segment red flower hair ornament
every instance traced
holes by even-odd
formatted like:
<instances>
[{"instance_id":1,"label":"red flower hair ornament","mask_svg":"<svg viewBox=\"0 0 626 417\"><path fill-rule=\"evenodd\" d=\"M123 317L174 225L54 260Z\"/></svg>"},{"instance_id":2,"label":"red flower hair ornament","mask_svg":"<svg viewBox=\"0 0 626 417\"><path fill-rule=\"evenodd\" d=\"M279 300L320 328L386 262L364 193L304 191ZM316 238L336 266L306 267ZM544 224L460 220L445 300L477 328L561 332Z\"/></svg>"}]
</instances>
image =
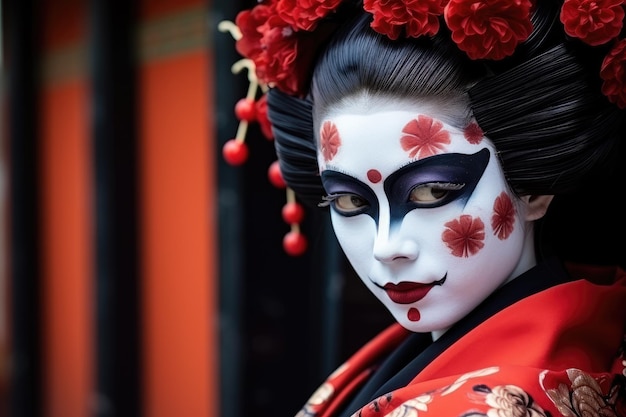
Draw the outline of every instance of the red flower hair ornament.
<instances>
[{"instance_id":1,"label":"red flower hair ornament","mask_svg":"<svg viewBox=\"0 0 626 417\"><path fill-rule=\"evenodd\" d=\"M362 8L373 16L371 26L373 30L395 40L403 36L416 38L435 35L440 30L440 26L444 21L452 32L452 39L472 59L485 59L500 60L512 54L517 45L527 39L533 29L530 20L531 0L364 0ZM326 34L321 27L326 18L335 14L342 5L351 1L333 0L270 0L261 3L249 10L244 10L237 15L236 24L242 34L236 43L237 52L254 62L259 80L271 87L276 87L289 94L301 96L306 94L306 86L315 46Z\"/></svg>"},{"instance_id":2,"label":"red flower hair ornament","mask_svg":"<svg viewBox=\"0 0 626 417\"><path fill-rule=\"evenodd\" d=\"M518 44L526 40L532 31L532 25L530 21L531 0L494 0L482 1L450 0L446 6L444 15L446 23L452 32L452 40L473 60L482 59L500 60L513 54Z\"/></svg>"},{"instance_id":3,"label":"red flower hair ornament","mask_svg":"<svg viewBox=\"0 0 626 417\"><path fill-rule=\"evenodd\" d=\"M344 20L341 16L341 9L357 3L353 0L259 0L259 4L250 9L242 11L236 16L235 22L221 21L219 29L231 33L236 41L236 49L245 58L233 66L233 73L248 68L250 83L246 101L255 105L258 111L244 112L248 115L255 114L264 135L271 140L272 133L265 109L264 95L268 88L276 88L290 95L304 97L307 93L309 79L316 50L332 33L338 22ZM363 0L363 9L372 15L371 29L393 40L406 37L434 36L444 24L450 32L452 41L472 60L501 60L513 55L517 46L528 39L533 29L530 17L534 2L543 0ZM626 0L564 0L559 15L565 34L593 47L603 45L610 49L601 66L602 92L609 100L621 109L626 109L626 39L619 39L624 30L625 6ZM224 152L227 162L238 166L248 158L244 140L249 120L240 117L240 125L236 137L226 143ZM286 252L298 255L306 246L301 240ZM292 223L292 232L298 227Z\"/></svg>"},{"instance_id":4,"label":"red flower hair ornament","mask_svg":"<svg viewBox=\"0 0 626 417\"><path fill-rule=\"evenodd\" d=\"M624 26L625 8L625 0L565 0L560 12L560 19L564 26L566 34L591 46L612 45L611 49L603 61L600 72L600 77L603 81L601 89L604 95L621 109L626 109L626 54L625 49L626 39L619 38Z\"/></svg>"},{"instance_id":5,"label":"red flower hair ornament","mask_svg":"<svg viewBox=\"0 0 626 417\"><path fill-rule=\"evenodd\" d=\"M371 29L394 40L404 37L432 36L439 32L441 25L445 24L451 33L452 40L473 60L501 60L513 54L517 46L528 38L532 31L530 16L534 0L363 0L363 9L372 15ZM276 87L287 94L305 96L316 47L332 32L332 17L347 3L355 3L350 0L264 0L251 9L239 12L235 22L242 35L236 41L236 48L241 55L253 61L259 81L270 87ZM592 46L614 43L619 50L618 38L623 31L626 0L564 0L559 16L566 34ZM624 76L616 78L616 68L625 64L618 51L611 51L608 56L611 75L603 78L605 85L602 90L609 100L622 108L620 96L626 86Z\"/></svg>"}]
</instances>

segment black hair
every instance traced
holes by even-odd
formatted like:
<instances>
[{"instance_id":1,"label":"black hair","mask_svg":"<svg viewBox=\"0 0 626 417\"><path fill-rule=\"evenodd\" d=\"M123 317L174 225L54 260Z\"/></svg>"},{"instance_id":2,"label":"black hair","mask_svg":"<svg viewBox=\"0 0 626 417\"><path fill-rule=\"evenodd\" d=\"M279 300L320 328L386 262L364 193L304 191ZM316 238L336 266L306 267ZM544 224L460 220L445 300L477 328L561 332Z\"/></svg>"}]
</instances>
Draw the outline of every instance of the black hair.
<instances>
[{"instance_id":1,"label":"black hair","mask_svg":"<svg viewBox=\"0 0 626 417\"><path fill-rule=\"evenodd\" d=\"M555 0L538 1L532 19L534 29L529 39L518 47L514 55L501 61L471 60L453 43L444 25L435 37L424 37L392 41L370 29L370 15L361 11L337 31L315 65L309 95L303 99L292 97L273 89L268 96L269 116L274 127L276 149L285 181L306 203L316 204L324 194L318 175L314 131L314 117L347 97L365 91L376 94L411 99L451 94L468 96L471 111L485 134L495 145L508 183L517 194L564 194L576 190L581 184L600 178L596 171L609 165L617 143L624 134L626 115L602 95L600 90L599 69L601 59L593 56L607 52L601 48L585 48L579 41L568 39L558 18L559 2Z\"/></svg>"}]
</instances>

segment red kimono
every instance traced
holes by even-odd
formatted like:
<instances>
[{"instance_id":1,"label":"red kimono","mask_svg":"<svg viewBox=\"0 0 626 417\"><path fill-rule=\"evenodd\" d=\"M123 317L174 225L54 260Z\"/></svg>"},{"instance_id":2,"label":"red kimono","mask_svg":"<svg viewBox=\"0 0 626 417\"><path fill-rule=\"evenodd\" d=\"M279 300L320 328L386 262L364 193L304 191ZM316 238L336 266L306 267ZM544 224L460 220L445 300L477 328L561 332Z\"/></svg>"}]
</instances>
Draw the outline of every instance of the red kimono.
<instances>
[{"instance_id":1,"label":"red kimono","mask_svg":"<svg viewBox=\"0 0 626 417\"><path fill-rule=\"evenodd\" d=\"M429 335L410 333L396 324L383 331L338 368L312 396L296 416L417 417L441 416L536 417L626 417L626 360L624 353L626 326L626 272L620 268L568 266L567 273L559 261L552 260L531 270L504 286L433 343Z\"/></svg>"}]
</instances>

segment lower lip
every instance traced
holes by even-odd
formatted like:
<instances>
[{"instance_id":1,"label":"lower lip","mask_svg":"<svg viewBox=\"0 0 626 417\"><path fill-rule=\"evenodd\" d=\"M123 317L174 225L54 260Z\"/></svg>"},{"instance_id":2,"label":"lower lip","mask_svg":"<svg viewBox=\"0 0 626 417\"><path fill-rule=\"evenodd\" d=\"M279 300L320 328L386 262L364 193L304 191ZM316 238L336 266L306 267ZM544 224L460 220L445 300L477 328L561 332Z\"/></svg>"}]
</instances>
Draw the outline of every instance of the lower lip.
<instances>
[{"instance_id":1,"label":"lower lip","mask_svg":"<svg viewBox=\"0 0 626 417\"><path fill-rule=\"evenodd\" d=\"M402 282L398 284L387 283L384 287L384 289L391 300L398 304L411 304L420 300L426 296L429 291L433 288L434 284L423 284L406 282Z\"/></svg>"}]
</instances>

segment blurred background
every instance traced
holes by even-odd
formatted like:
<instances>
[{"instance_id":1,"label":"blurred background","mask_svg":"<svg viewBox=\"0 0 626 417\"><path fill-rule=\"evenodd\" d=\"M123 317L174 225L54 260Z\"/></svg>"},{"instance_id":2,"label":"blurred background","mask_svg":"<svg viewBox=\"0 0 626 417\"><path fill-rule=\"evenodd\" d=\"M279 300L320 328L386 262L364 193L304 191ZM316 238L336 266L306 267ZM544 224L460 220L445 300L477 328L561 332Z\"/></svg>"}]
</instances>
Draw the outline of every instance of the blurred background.
<instances>
[{"instance_id":1,"label":"blurred background","mask_svg":"<svg viewBox=\"0 0 626 417\"><path fill-rule=\"evenodd\" d=\"M235 103L247 93L247 74L233 74L230 66L239 59L232 36L216 30L220 20L234 20L237 12L256 1L156 0L1 0L0 232L0 415L12 417L76 417L99 416L192 417L293 416L325 376L354 350L391 320L346 266L324 216L309 210L301 227L310 244L303 256L286 256L281 240L290 228L280 217L286 191L270 185L266 171L275 158L273 144L252 124L246 137L251 156L245 164L236 168L222 161L222 144L235 136L238 124L233 112Z\"/></svg>"},{"instance_id":2,"label":"blurred background","mask_svg":"<svg viewBox=\"0 0 626 417\"><path fill-rule=\"evenodd\" d=\"M239 59L232 36L216 29L221 20L234 20L238 11L257 2L237 0L0 0L0 219L0 417L222 417L294 415L324 378L358 347L392 320L356 277L343 258L324 214L309 209L301 226L310 243L307 252L295 258L284 253L281 241L290 228L280 217L286 191L272 186L266 173L275 156L273 143L253 124L246 135L251 157L238 168L225 163L220 152L224 143L235 136L238 126L233 107L248 89L247 73L233 74L230 66ZM592 253L577 244L583 231L591 243L618 236L611 252L624 262L624 223L616 224L622 206L602 204L608 194L621 194L593 187L592 199L579 195L562 207L559 227L545 229L585 257L604 259L606 252ZM583 229L593 216L611 221L606 227Z\"/></svg>"}]
</instances>

